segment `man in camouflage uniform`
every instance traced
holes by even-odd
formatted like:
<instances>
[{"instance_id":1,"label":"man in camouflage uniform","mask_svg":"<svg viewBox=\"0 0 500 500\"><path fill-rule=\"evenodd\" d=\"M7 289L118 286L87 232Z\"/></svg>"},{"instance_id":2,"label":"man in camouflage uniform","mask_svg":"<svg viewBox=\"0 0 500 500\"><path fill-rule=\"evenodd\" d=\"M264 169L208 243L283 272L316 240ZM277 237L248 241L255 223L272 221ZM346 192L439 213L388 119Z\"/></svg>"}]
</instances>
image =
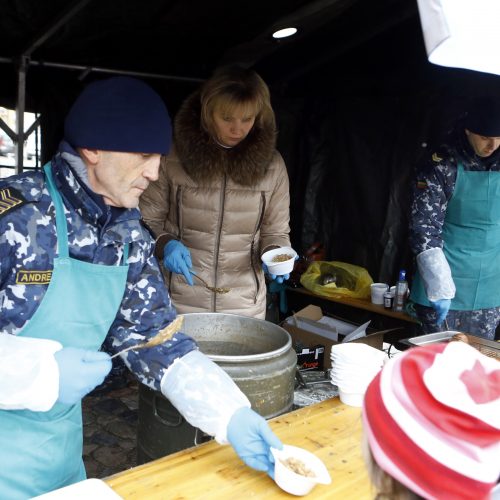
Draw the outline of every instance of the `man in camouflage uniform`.
<instances>
[{"instance_id":1,"label":"man in camouflage uniform","mask_svg":"<svg viewBox=\"0 0 500 500\"><path fill-rule=\"evenodd\" d=\"M429 333L446 329L462 331L493 340L500 320L500 104L497 98L488 97L475 100L464 118L459 121L450 136L449 141L434 152L430 160L418 174L414 188L411 208L410 245L416 256L417 268L411 295L424 332Z\"/></svg>"},{"instance_id":2,"label":"man in camouflage uniform","mask_svg":"<svg viewBox=\"0 0 500 500\"><path fill-rule=\"evenodd\" d=\"M117 77L90 84L75 102L65 120L65 136L55 157L41 171L14 176L0 181L0 378L0 498L24 499L85 479L82 455L81 399L104 379L111 367L110 354L149 340L177 317L153 252L154 240L141 222L137 207L140 196L150 182L158 178L160 155L168 153L171 141L171 127L168 113L161 99L149 86L133 78ZM142 350L131 350L121 355L124 362L143 384L163 393L189 422L224 443L229 441L246 464L273 475L270 446L283 447L263 418L251 410L249 401L224 371L199 352L193 339L179 332L163 344ZM104 341L109 353L99 350Z\"/></svg>"}]
</instances>

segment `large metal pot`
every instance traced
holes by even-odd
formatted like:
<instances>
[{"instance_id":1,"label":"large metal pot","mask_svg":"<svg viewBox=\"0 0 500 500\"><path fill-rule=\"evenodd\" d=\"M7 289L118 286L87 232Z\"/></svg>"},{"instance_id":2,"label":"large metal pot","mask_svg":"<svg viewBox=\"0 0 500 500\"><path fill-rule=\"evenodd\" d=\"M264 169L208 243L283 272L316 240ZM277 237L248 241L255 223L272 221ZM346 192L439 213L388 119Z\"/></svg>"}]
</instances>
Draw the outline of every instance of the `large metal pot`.
<instances>
[{"instance_id":1,"label":"large metal pot","mask_svg":"<svg viewBox=\"0 0 500 500\"><path fill-rule=\"evenodd\" d=\"M265 418L270 418L286 412L292 408L297 357L292 347L290 335L281 327L267 321L242 316L219 313L192 313L184 315L184 323L182 331L196 340L201 351L224 369L250 400L253 409ZM207 439L199 431L188 424L166 398L160 393L141 385L139 389L138 454L138 463L142 463L199 443Z\"/></svg>"}]
</instances>

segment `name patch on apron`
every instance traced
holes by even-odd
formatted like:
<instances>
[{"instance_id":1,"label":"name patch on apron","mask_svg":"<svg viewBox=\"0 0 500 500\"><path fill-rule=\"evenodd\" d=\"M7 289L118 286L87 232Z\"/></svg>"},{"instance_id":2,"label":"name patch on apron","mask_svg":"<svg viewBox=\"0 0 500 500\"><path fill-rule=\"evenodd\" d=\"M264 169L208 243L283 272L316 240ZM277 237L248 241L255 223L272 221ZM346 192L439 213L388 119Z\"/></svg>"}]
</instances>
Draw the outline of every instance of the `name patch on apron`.
<instances>
[{"instance_id":1,"label":"name patch on apron","mask_svg":"<svg viewBox=\"0 0 500 500\"><path fill-rule=\"evenodd\" d=\"M16 275L16 284L33 285L45 285L50 283L51 278L52 274L52 270L42 271L37 271L19 270Z\"/></svg>"}]
</instances>

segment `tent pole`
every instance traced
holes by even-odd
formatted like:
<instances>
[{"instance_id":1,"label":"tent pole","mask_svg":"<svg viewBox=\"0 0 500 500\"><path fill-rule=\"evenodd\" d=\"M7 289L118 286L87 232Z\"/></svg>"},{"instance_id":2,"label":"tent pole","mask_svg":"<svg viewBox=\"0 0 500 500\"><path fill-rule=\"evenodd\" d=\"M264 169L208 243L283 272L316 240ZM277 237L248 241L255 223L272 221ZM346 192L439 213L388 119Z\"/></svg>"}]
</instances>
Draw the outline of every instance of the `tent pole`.
<instances>
[{"instance_id":1,"label":"tent pole","mask_svg":"<svg viewBox=\"0 0 500 500\"><path fill-rule=\"evenodd\" d=\"M16 124L17 140L15 146L15 174L19 174L23 171L24 129L24 115L25 107L26 87L27 57L22 55L19 61L18 72L17 102L16 105Z\"/></svg>"},{"instance_id":2,"label":"tent pole","mask_svg":"<svg viewBox=\"0 0 500 500\"><path fill-rule=\"evenodd\" d=\"M66 22L88 4L92 0L81 0L72 6L44 33L40 37L36 39L23 51L18 60L17 77L16 126L15 157L15 174L22 173L24 160L24 142L28 135L24 133L24 114L26 106L26 83L27 71L31 63L30 58L31 54L49 38ZM33 129L34 128L30 128L30 133Z\"/></svg>"},{"instance_id":3,"label":"tent pole","mask_svg":"<svg viewBox=\"0 0 500 500\"><path fill-rule=\"evenodd\" d=\"M132 76L146 78L152 78L197 83L205 81L205 79L196 77L187 77L183 76L162 74L158 73L142 72L130 70L123 70L110 68L89 66L71 64L50 62L45 61L41 62L35 61L30 61L30 65L33 65L43 67L48 67L84 71L85 73L83 77L92 72ZM84 79L81 76L80 79Z\"/></svg>"},{"instance_id":4,"label":"tent pole","mask_svg":"<svg viewBox=\"0 0 500 500\"><path fill-rule=\"evenodd\" d=\"M43 61L36 61L29 59L29 66L36 66L41 67L65 69L82 71L84 72L83 77L87 76L87 74L91 72L133 76L140 78L153 78L186 82L200 83L206 80L203 78L172 75L157 73L144 72L129 70L123 70L110 68L89 66L53 62ZM10 58L0 57L0 63L11 63L14 61ZM83 79L81 75L79 79Z\"/></svg>"},{"instance_id":5,"label":"tent pole","mask_svg":"<svg viewBox=\"0 0 500 500\"><path fill-rule=\"evenodd\" d=\"M55 21L53 25L48 28L45 32L31 43L22 53L25 56L29 56L48 39L62 26L65 24L89 3L92 0L81 0L74 4L61 16Z\"/></svg>"}]
</instances>

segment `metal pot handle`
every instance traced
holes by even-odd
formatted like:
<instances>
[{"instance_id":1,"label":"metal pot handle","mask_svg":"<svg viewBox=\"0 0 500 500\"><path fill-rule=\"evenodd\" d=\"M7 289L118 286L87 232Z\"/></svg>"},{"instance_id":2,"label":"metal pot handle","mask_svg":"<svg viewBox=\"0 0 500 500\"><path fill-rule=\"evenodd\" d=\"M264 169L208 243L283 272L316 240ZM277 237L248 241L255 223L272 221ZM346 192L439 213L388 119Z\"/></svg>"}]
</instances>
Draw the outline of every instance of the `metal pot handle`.
<instances>
[{"instance_id":1,"label":"metal pot handle","mask_svg":"<svg viewBox=\"0 0 500 500\"><path fill-rule=\"evenodd\" d=\"M213 438L198 428L196 428L194 439L194 445L197 446Z\"/></svg>"},{"instance_id":2,"label":"metal pot handle","mask_svg":"<svg viewBox=\"0 0 500 500\"><path fill-rule=\"evenodd\" d=\"M179 427L182 423L184 419L183 419L182 415L178 414L176 422L173 422L166 419L159 415L156 402L157 401L157 397L158 396L154 395L152 401L154 416L157 419L166 426L171 427Z\"/></svg>"}]
</instances>

